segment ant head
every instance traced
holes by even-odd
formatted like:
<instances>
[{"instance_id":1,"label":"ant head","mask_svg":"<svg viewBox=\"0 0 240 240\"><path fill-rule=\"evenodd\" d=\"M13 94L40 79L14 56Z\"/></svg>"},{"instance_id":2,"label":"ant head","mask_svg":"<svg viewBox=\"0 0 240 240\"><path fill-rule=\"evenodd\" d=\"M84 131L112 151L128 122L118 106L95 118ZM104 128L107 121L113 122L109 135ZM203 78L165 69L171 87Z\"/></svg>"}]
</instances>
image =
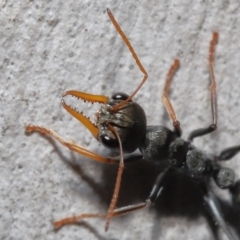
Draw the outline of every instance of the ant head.
<instances>
[{"instance_id":1,"label":"ant head","mask_svg":"<svg viewBox=\"0 0 240 240\"><path fill-rule=\"evenodd\" d=\"M119 144L117 139L113 132L109 129L108 124L112 125L115 128L119 135L122 143L122 147L124 152L132 152L136 150L139 146L144 137L146 129L146 118L144 110L135 102L131 100L127 102L122 106L115 111L114 110L114 106L116 106L120 103L126 100L129 96L124 93L119 92L112 95L112 96L105 105L102 105L97 115L97 126L99 130L98 140L106 147L112 149L119 149Z\"/></svg>"},{"instance_id":2,"label":"ant head","mask_svg":"<svg viewBox=\"0 0 240 240\"><path fill-rule=\"evenodd\" d=\"M94 103L97 102L102 104L100 109L96 115L96 123L92 123L89 118L85 116L81 113L69 106L62 100L63 107L72 115L76 118L91 132L94 137L106 147L112 149L119 149L119 143L115 135L109 126L110 125L115 128L121 140L122 144L122 148L124 152L132 152L136 150L140 145L144 138L146 130L146 118L145 113L141 106L131 100L131 99L127 94L118 92L118 93L113 94L111 98L101 95L94 95L82 92L71 90L64 93L63 97L70 95L77 98Z\"/></svg>"}]
</instances>

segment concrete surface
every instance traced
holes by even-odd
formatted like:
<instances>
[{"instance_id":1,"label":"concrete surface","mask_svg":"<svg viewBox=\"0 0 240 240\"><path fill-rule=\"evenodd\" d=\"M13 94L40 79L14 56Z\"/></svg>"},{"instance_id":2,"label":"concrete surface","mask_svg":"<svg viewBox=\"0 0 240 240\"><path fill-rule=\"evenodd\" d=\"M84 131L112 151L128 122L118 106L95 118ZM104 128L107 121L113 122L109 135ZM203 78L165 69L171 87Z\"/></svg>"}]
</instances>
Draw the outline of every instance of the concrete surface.
<instances>
[{"instance_id":1,"label":"concrete surface","mask_svg":"<svg viewBox=\"0 0 240 240\"><path fill-rule=\"evenodd\" d=\"M109 231L104 233L104 219L87 220L83 224L67 226L55 232L51 222L75 214L90 212L105 212L109 204L114 184L117 168L94 162L76 154L71 153L59 144L38 134L26 135L23 128L27 124L35 124L48 127L54 130L66 139L72 139L86 148L104 155L109 154L91 135L87 130L67 113L61 106L61 96L64 91L72 89L109 96L116 91L131 93L143 77L131 55L107 16L106 7L110 8L134 47L149 75L149 79L134 99L146 110L148 124L161 124L172 127L160 98L166 74L175 57L181 59L181 67L175 76L171 88L171 98L181 124L184 138L194 129L207 126L211 123L208 62L208 50L213 31L218 31L220 36L216 51L215 71L218 88L218 131L195 141L196 146L217 155L224 147L240 144L239 100L240 96L240 4L238 0L228 1L178 1L174 0L166 1L145 0L132 2L126 1L25 1L2 0L0 6L0 174L0 239L103 239L114 240L138 239L167 240L176 239L180 240L227 239L223 232L214 226L193 184L173 176L165 193L154 207L112 220ZM158 168L146 163L141 163L126 167L118 207L142 201L148 196ZM224 164L234 169L238 178L240 177L240 156ZM86 115L93 115L98 107L75 102L77 108L84 109ZM231 212L237 213L224 202L224 212L231 226L238 224L232 217ZM220 199L228 199L228 192L215 189Z\"/></svg>"}]
</instances>

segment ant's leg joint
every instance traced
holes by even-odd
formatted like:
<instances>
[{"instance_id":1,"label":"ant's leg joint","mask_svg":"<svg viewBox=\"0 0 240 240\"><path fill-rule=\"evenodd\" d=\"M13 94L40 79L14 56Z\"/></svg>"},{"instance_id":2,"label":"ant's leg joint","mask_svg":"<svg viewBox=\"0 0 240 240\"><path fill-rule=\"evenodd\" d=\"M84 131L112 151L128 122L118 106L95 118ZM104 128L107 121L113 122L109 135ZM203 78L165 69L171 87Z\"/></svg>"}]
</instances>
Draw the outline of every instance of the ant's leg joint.
<instances>
[{"instance_id":1,"label":"ant's leg joint","mask_svg":"<svg viewBox=\"0 0 240 240\"><path fill-rule=\"evenodd\" d=\"M212 124L211 126L210 124L210 128L213 130L211 131L215 131L217 129L217 125L216 124Z\"/></svg>"},{"instance_id":2,"label":"ant's leg joint","mask_svg":"<svg viewBox=\"0 0 240 240\"><path fill-rule=\"evenodd\" d=\"M174 121L173 124L174 128L180 128L180 123L177 119L177 121Z\"/></svg>"},{"instance_id":3,"label":"ant's leg joint","mask_svg":"<svg viewBox=\"0 0 240 240\"><path fill-rule=\"evenodd\" d=\"M153 201L152 203L151 199L147 199L146 201L147 207L149 207L153 205Z\"/></svg>"},{"instance_id":4,"label":"ant's leg joint","mask_svg":"<svg viewBox=\"0 0 240 240\"><path fill-rule=\"evenodd\" d=\"M173 122L173 125L175 133L180 137L182 135L182 131L180 126L180 122L177 120Z\"/></svg>"}]
</instances>

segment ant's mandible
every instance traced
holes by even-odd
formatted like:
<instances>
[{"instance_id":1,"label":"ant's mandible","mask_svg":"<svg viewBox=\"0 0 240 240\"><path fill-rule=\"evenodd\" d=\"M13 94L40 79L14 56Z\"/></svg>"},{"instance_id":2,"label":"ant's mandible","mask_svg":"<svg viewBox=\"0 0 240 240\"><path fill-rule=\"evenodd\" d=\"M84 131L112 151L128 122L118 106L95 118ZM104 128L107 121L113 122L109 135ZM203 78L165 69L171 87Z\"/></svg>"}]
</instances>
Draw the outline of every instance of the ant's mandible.
<instances>
[{"instance_id":1,"label":"ant's mandible","mask_svg":"<svg viewBox=\"0 0 240 240\"><path fill-rule=\"evenodd\" d=\"M69 149L89 158L96 161L110 164L119 163L118 171L112 199L106 214L82 214L67 218L54 222L54 226L58 228L64 225L74 223L80 220L88 218L102 217L106 218L105 230L107 231L110 223L111 218L127 213L144 208L154 203L160 194L163 186L163 180L171 168L178 169L186 174L199 181L204 195L203 199L213 215L215 220L224 231L230 240L234 240L235 238L228 228L223 216L217 200L210 187L210 179L213 179L218 187L224 189L228 189L232 197L233 203L240 207L240 180L234 181L234 172L230 169L220 166L219 162L228 160L237 154L240 150L240 146L236 146L225 149L217 156L213 157L195 147L192 143L194 138L210 133L217 129L217 103L216 84L214 74L214 60L215 46L218 40L218 33L214 32L210 43L209 56L209 68L211 81L210 90L211 96L212 124L206 128L202 128L192 131L186 141L181 138L181 130L180 125L173 107L169 99L168 94L173 75L180 63L176 58L167 75L165 84L162 96L162 100L169 115L173 122L173 131L161 125L153 126L147 126L145 113L141 106L132 100L133 97L147 80L148 75L141 63L131 44L117 22L109 9L107 10L109 17L118 32L129 49L139 68L144 75L143 79L134 92L130 95L120 92L113 94L111 98L101 95L94 95L73 90L68 91L63 94L63 97L69 95L85 101L101 103L102 105L96 116L97 116L96 125L81 113L69 106L62 99L62 105L69 113L80 121L92 134L95 138L105 146L114 150L119 149L120 157L119 159L104 157L90 151L72 142L67 142L51 129L33 125L26 126L26 132L37 132L48 135L54 138ZM164 162L169 166L164 171L159 174L152 189L149 196L145 202L115 209L117 201L124 167L124 162L129 162L143 159L157 163ZM125 158L124 153L131 153L140 148L141 155L131 155Z\"/></svg>"}]
</instances>

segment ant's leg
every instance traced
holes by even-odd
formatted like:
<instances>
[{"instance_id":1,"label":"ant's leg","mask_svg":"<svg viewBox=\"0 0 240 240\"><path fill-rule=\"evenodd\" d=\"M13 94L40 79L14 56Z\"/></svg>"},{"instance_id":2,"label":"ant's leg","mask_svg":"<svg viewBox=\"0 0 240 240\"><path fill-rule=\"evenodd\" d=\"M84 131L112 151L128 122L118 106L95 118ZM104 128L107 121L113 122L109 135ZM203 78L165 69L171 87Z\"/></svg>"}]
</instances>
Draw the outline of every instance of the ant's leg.
<instances>
[{"instance_id":1,"label":"ant's leg","mask_svg":"<svg viewBox=\"0 0 240 240\"><path fill-rule=\"evenodd\" d=\"M173 122L173 124L176 134L180 137L182 133L180 126L180 122L177 119L177 117L173 107L169 99L168 95L169 89L172 79L174 73L179 66L180 62L178 59L175 59L175 60L168 73L167 76L163 92L162 96L162 100L167 111L169 115Z\"/></svg>"},{"instance_id":2,"label":"ant's leg","mask_svg":"<svg viewBox=\"0 0 240 240\"><path fill-rule=\"evenodd\" d=\"M72 142L68 142L63 139L56 133L53 130L38 126L29 125L27 126L26 127L26 132L38 132L52 137L71 150L76 152L84 156L96 161L112 164L117 162L114 159L108 158L103 157L84 148Z\"/></svg>"},{"instance_id":3,"label":"ant's leg","mask_svg":"<svg viewBox=\"0 0 240 240\"><path fill-rule=\"evenodd\" d=\"M216 83L214 75L214 67L213 69L214 60L215 46L218 40L218 33L214 31L212 41L210 42L209 57L209 67L211 82L210 88L211 98L211 102L212 118L213 122L209 127L205 128L198 129L191 132L188 138L188 141L192 141L195 138L212 132L216 130L217 128L217 98L216 87Z\"/></svg>"},{"instance_id":4,"label":"ant's leg","mask_svg":"<svg viewBox=\"0 0 240 240\"><path fill-rule=\"evenodd\" d=\"M119 162L119 168L117 176L113 195L107 214L83 214L79 216L64 219L58 222L54 223L55 227L59 227L66 224L76 222L78 219L83 218L106 217L106 225L105 229L107 231L111 218L115 216L123 214L122 212L127 211L128 207L120 211L115 209L118 197L121 181L124 165L122 146L120 138L116 130L109 124L109 129L114 132L114 133L118 139L120 147L120 160L118 159L116 160L112 158L105 158L82 147L78 145L73 142L68 142L63 139L56 133L53 130L42 127L29 125L26 128L26 132L37 132L48 135L52 137L71 150L76 152L82 155L90 158L96 161L107 163L111 164ZM142 157L139 153L139 155L129 156L127 162L130 162L142 159ZM140 204L139 206L135 206L132 208L140 208ZM133 211L132 209L128 211Z\"/></svg>"},{"instance_id":5,"label":"ant's leg","mask_svg":"<svg viewBox=\"0 0 240 240\"><path fill-rule=\"evenodd\" d=\"M240 208L240 180L237 180L234 185L234 186L230 188L230 191L232 195L232 199L234 204L239 208Z\"/></svg>"},{"instance_id":6,"label":"ant's leg","mask_svg":"<svg viewBox=\"0 0 240 240\"><path fill-rule=\"evenodd\" d=\"M157 198L160 194L162 189L162 182L163 180L170 168L168 168L164 170L166 171L160 173L157 178L149 196L146 201L146 202L141 203L127 206L115 209L114 210L111 217L115 217L132 212L138 210L139 210L151 205ZM89 218L97 218L101 217L106 218L108 214L94 214L88 213L90 214L83 214L76 216L75 216L68 218L63 219L59 221L54 222L54 226L55 228L59 228L63 226L63 225L72 224L84 219Z\"/></svg>"},{"instance_id":7,"label":"ant's leg","mask_svg":"<svg viewBox=\"0 0 240 240\"><path fill-rule=\"evenodd\" d=\"M205 187L203 188L204 192L204 201L208 207L214 219L217 223L222 229L230 240L236 240L236 239L230 231L223 217L222 212L220 208L219 204L216 198L210 189L207 188L209 187Z\"/></svg>"},{"instance_id":8,"label":"ant's leg","mask_svg":"<svg viewBox=\"0 0 240 240\"><path fill-rule=\"evenodd\" d=\"M72 224L76 223L84 219L91 218L106 218L107 216L107 214L94 214L88 213L90 214L84 214L78 215L71 217L62 219L53 223L54 224L54 228L60 228L65 225ZM133 211L141 209L146 207L147 203L141 203L139 204L135 204L120 208L114 210L113 213L112 217L116 217Z\"/></svg>"},{"instance_id":9,"label":"ant's leg","mask_svg":"<svg viewBox=\"0 0 240 240\"><path fill-rule=\"evenodd\" d=\"M215 160L222 161L228 160L235 156L240 150L240 145L236 146L235 146L227 148L222 151L219 156L215 156Z\"/></svg>"}]
</instances>

